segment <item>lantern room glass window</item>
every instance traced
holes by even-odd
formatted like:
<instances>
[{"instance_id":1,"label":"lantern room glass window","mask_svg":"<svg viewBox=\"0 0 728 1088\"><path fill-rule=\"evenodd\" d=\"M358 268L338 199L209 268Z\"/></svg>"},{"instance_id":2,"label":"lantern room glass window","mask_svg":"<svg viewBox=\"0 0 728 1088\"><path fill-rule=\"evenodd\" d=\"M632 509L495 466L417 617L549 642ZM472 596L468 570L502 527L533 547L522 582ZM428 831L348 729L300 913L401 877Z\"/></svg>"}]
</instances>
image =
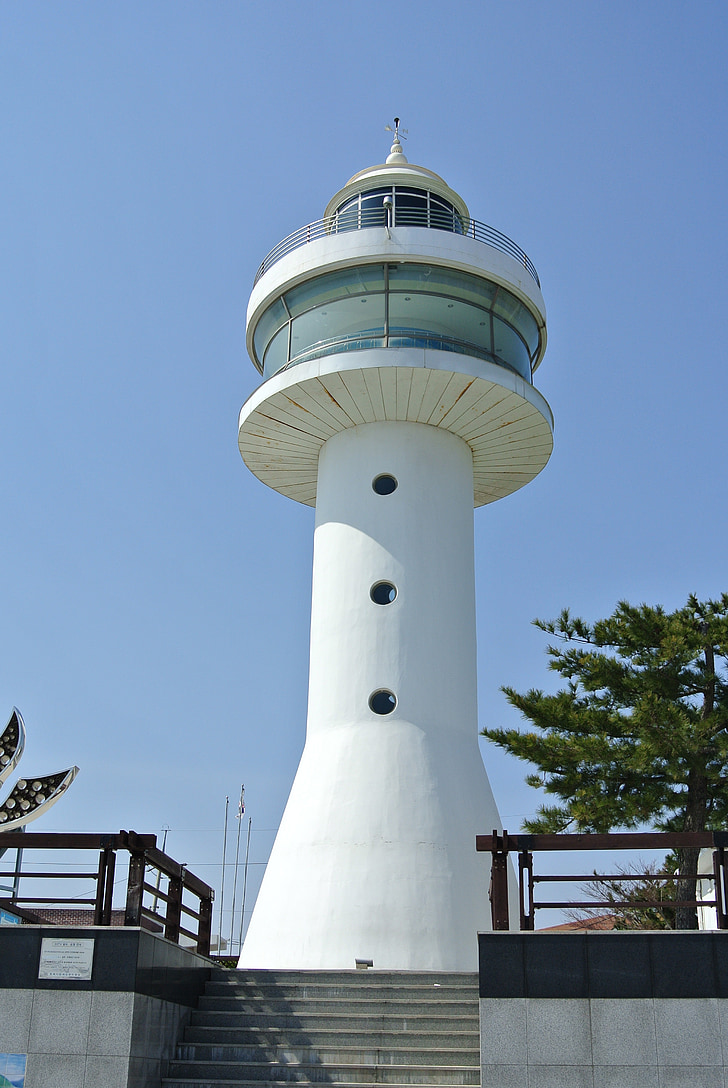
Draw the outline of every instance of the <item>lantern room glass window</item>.
<instances>
[{"instance_id":1,"label":"lantern room glass window","mask_svg":"<svg viewBox=\"0 0 728 1088\"><path fill-rule=\"evenodd\" d=\"M376 347L421 347L462 353L510 368L530 382L532 365L539 348L539 330L533 315L510 291L486 279L452 269L411 262L399 264L374 264L345 269L319 276L291 289L270 305L258 320L253 339L254 352L266 378L293 364L334 353Z\"/></svg>"},{"instance_id":2,"label":"lantern room glass window","mask_svg":"<svg viewBox=\"0 0 728 1088\"><path fill-rule=\"evenodd\" d=\"M461 215L451 203L426 189L421 189L397 186L379 186L351 197L333 213L330 230L334 233L387 225L388 221L384 201L388 197L392 202L390 226L420 226L463 234L465 229Z\"/></svg>"}]
</instances>

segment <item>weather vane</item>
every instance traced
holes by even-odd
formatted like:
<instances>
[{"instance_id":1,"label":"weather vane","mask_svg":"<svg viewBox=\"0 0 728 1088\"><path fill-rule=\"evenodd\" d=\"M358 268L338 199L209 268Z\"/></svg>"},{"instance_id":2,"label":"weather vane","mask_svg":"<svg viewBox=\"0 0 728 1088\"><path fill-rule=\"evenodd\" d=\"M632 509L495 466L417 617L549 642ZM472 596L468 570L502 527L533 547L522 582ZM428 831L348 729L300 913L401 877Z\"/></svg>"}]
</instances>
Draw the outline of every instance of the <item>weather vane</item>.
<instances>
[{"instance_id":1,"label":"weather vane","mask_svg":"<svg viewBox=\"0 0 728 1088\"><path fill-rule=\"evenodd\" d=\"M0 831L15 830L34 820L53 805L68 788L78 773L79 767L75 767L42 777L18 780L6 800L0 804ZM21 758L25 745L25 727L21 713L14 707L8 723L0 737L0 787L13 771Z\"/></svg>"},{"instance_id":2,"label":"weather vane","mask_svg":"<svg viewBox=\"0 0 728 1088\"><path fill-rule=\"evenodd\" d=\"M385 127L385 131L394 132L394 138L395 142L400 142L400 137L406 140L408 131L407 129L400 129L400 117L394 117L394 130L388 123Z\"/></svg>"}]
</instances>

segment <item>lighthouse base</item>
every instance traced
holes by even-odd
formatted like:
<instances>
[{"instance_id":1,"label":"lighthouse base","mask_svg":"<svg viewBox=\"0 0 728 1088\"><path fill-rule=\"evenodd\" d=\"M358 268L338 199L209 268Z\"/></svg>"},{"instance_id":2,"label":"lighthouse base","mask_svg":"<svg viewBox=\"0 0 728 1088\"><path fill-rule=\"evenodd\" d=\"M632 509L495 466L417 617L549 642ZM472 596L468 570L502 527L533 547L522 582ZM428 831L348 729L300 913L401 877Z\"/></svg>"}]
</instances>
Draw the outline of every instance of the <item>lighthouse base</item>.
<instances>
[{"instance_id":1,"label":"lighthouse base","mask_svg":"<svg viewBox=\"0 0 728 1088\"><path fill-rule=\"evenodd\" d=\"M375 969L402 970L471 971L477 967L477 932L491 929L488 897L489 861L475 850L475 835L500 823L476 741L455 743L444 738L435 743L411 722L342 726L336 735L307 742L238 965L245 968L354 969L357 960L371 960ZM326 804L311 797L309 784L325 768ZM371 803L365 812L357 799L369 795ZM356 775L355 800L350 776Z\"/></svg>"}]
</instances>

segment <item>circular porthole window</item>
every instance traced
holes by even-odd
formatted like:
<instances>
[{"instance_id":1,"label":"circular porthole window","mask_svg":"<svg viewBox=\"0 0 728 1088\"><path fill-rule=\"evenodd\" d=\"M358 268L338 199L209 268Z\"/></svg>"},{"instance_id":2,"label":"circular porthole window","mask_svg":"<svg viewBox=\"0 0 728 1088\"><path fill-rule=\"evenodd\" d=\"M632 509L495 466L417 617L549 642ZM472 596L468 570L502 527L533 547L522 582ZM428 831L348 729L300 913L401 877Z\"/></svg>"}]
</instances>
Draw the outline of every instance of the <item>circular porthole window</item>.
<instances>
[{"instance_id":1,"label":"circular porthole window","mask_svg":"<svg viewBox=\"0 0 728 1088\"><path fill-rule=\"evenodd\" d=\"M398 485L397 481L392 475L386 474L380 474L372 481L372 487L376 494L384 496L392 494L396 489Z\"/></svg>"},{"instance_id":2,"label":"circular porthole window","mask_svg":"<svg viewBox=\"0 0 728 1088\"><path fill-rule=\"evenodd\" d=\"M395 599L397 595L397 589L393 584L387 581L381 581L373 585L370 591L371 600L378 605L384 605L391 604Z\"/></svg>"},{"instance_id":3,"label":"circular porthole window","mask_svg":"<svg viewBox=\"0 0 728 1088\"><path fill-rule=\"evenodd\" d=\"M392 712L395 708L397 704L396 696L390 691L385 689L380 689L372 694L369 699L369 707L375 713L381 715L386 715Z\"/></svg>"}]
</instances>

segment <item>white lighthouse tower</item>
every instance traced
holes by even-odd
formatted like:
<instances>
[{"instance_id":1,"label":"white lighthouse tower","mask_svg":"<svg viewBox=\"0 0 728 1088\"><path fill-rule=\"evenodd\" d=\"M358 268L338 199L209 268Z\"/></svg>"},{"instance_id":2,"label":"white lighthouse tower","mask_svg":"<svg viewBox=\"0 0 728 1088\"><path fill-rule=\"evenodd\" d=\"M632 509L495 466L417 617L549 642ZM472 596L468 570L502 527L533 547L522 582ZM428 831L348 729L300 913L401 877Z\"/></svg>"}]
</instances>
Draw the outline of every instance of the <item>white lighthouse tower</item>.
<instances>
[{"instance_id":1,"label":"white lighthouse tower","mask_svg":"<svg viewBox=\"0 0 728 1088\"><path fill-rule=\"evenodd\" d=\"M286 496L316 508L306 743L240 956L241 968L354 968L356 959L371 960L375 969L474 970L477 957L476 931L490 928L487 859L475 851L475 835L501 826L478 746L473 508L506 496L527 483L545 466L552 449L552 412L531 381L546 346L545 310L536 270L520 248L499 232L472 219L463 200L436 174L405 159L396 120L394 142L386 162L356 174L330 201L322 218L278 243L260 267L247 311L247 348L264 381L240 411L239 443L244 462L257 477ZM493 562L494 576L502 577L505 540Z\"/></svg>"}]
</instances>

